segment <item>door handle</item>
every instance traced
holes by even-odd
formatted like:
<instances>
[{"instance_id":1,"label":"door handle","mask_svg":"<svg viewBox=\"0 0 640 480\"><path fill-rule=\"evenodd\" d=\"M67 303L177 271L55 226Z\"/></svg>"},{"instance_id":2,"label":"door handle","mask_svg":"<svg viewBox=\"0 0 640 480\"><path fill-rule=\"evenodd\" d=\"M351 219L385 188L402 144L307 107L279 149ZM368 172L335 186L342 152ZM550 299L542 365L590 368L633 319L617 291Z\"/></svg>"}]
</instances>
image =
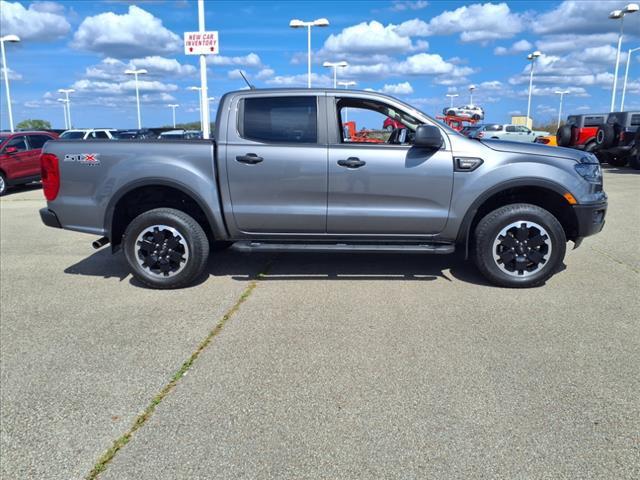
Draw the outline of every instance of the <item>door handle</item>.
<instances>
[{"instance_id":1,"label":"door handle","mask_svg":"<svg viewBox=\"0 0 640 480\"><path fill-rule=\"evenodd\" d=\"M351 168L359 168L365 165L366 163L367 162L363 161L356 157L349 157L348 159L344 160L338 160L337 164L344 167Z\"/></svg>"},{"instance_id":2,"label":"door handle","mask_svg":"<svg viewBox=\"0 0 640 480\"><path fill-rule=\"evenodd\" d=\"M263 161L263 157L261 157L253 153L247 153L249 154L236 156L236 161L241 162L239 163L253 164L257 164Z\"/></svg>"}]
</instances>

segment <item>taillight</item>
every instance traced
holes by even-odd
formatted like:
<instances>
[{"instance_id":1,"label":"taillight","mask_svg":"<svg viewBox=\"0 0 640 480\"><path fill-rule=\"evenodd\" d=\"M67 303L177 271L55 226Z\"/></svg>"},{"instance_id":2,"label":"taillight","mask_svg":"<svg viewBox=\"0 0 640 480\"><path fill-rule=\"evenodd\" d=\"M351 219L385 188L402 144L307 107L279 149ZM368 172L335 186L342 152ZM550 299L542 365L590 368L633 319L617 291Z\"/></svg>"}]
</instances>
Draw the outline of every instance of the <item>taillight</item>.
<instances>
[{"instance_id":1,"label":"taillight","mask_svg":"<svg viewBox=\"0 0 640 480\"><path fill-rule=\"evenodd\" d=\"M484 137L484 132L480 132L477 134L477 138L481 138L480 139Z\"/></svg>"},{"instance_id":2,"label":"taillight","mask_svg":"<svg viewBox=\"0 0 640 480\"><path fill-rule=\"evenodd\" d=\"M50 153L45 153L40 156L41 168L41 175L44 195L47 201L53 201L57 196L59 191L60 183L59 161L55 155Z\"/></svg>"}]
</instances>

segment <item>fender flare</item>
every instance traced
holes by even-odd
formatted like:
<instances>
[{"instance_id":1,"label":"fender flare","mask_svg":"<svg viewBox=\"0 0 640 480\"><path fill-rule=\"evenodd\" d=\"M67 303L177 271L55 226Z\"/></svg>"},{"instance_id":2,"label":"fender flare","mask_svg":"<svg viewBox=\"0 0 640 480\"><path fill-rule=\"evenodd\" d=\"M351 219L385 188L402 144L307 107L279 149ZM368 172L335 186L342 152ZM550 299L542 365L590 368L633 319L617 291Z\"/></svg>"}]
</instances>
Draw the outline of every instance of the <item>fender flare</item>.
<instances>
[{"instance_id":1,"label":"fender flare","mask_svg":"<svg viewBox=\"0 0 640 480\"><path fill-rule=\"evenodd\" d=\"M173 188L192 198L204 213L211 228L214 237L223 239L229 236L219 204L217 211L212 210L200 196L188 186L180 182L169 180L165 178L153 178L153 177L133 181L122 186L117 191L108 202L104 218L104 229L107 233L106 236L111 240L111 229L116 205L123 197L134 190L142 187L155 186L160 186Z\"/></svg>"},{"instance_id":2,"label":"fender flare","mask_svg":"<svg viewBox=\"0 0 640 480\"><path fill-rule=\"evenodd\" d=\"M459 229L456 243L460 244L464 243L465 249L465 259L469 258L469 243L471 232L471 224L480 206L484 203L491 197L505 190L518 187L539 187L554 191L562 196L569 191L557 183L549 180L541 179L524 179L515 179L502 182L494 186L477 197L468 208L464 216Z\"/></svg>"}]
</instances>

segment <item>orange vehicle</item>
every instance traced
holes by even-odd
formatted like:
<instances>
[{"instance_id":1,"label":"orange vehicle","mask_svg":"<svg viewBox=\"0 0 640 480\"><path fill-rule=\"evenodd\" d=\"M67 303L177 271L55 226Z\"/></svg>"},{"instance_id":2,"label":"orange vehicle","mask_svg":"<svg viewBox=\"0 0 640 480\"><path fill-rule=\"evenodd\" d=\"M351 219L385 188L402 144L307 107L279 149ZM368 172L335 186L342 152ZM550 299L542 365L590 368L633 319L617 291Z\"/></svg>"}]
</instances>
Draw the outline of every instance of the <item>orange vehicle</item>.
<instances>
[{"instance_id":1,"label":"orange vehicle","mask_svg":"<svg viewBox=\"0 0 640 480\"><path fill-rule=\"evenodd\" d=\"M452 115L448 115L444 116L436 116L436 119L444 123L456 131L460 131L464 126L477 124L479 120L475 120L471 118Z\"/></svg>"},{"instance_id":2,"label":"orange vehicle","mask_svg":"<svg viewBox=\"0 0 640 480\"><path fill-rule=\"evenodd\" d=\"M359 131L356 130L356 122L354 121L343 122L344 133L345 139L349 139L350 142L359 143L384 143L384 140L377 138L372 137L368 136L373 132L371 130L363 129Z\"/></svg>"}]
</instances>

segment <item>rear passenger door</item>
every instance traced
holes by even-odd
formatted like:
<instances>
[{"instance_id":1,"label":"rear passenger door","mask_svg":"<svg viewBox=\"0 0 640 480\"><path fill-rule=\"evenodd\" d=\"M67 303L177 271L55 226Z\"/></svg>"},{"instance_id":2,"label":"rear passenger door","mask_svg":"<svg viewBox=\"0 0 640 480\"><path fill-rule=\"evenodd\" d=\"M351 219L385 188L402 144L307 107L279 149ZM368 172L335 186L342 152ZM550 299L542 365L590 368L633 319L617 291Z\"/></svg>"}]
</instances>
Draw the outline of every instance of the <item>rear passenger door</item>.
<instances>
[{"instance_id":1,"label":"rear passenger door","mask_svg":"<svg viewBox=\"0 0 640 480\"><path fill-rule=\"evenodd\" d=\"M251 234L324 233L326 229L327 201L327 162L326 123L319 120L319 113L324 104L320 105L316 94L302 93L283 96L253 94L238 98L229 115L233 118L237 110L237 124L228 126L226 145L219 145L219 155L225 155L227 179L233 222L237 234Z\"/></svg>"},{"instance_id":2,"label":"rear passenger door","mask_svg":"<svg viewBox=\"0 0 640 480\"><path fill-rule=\"evenodd\" d=\"M28 176L39 176L41 171L40 164L40 157L42 149L45 143L53 138L46 135L40 135L27 135L28 151L28 156L25 160L25 166L24 164L25 171Z\"/></svg>"}]
</instances>

